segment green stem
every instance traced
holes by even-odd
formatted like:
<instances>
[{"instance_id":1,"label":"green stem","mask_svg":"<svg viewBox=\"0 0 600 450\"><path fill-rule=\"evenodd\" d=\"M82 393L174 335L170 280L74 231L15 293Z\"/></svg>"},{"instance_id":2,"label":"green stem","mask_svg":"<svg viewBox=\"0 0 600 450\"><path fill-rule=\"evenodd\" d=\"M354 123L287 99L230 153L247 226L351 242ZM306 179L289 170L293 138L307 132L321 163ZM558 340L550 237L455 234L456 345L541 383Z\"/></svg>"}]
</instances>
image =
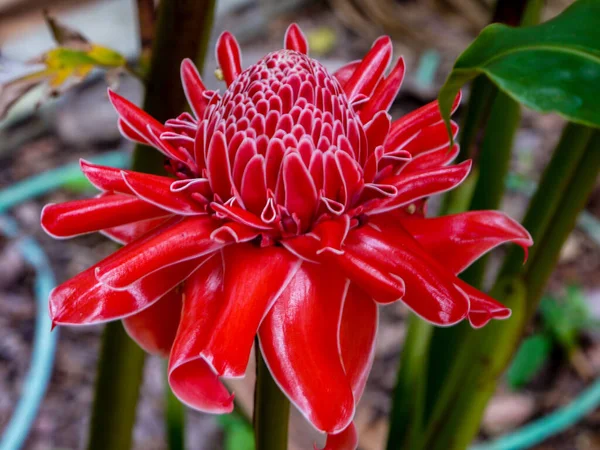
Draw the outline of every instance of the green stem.
<instances>
[{"instance_id":1,"label":"green stem","mask_svg":"<svg viewBox=\"0 0 600 450\"><path fill-rule=\"evenodd\" d=\"M180 79L179 68L184 57L194 59L201 70L207 51L216 0L162 0L159 7L146 90L144 109L161 122L176 116L184 109L186 102ZM144 362L144 353L127 335L119 321L106 325L101 351L88 445L88 450L127 450L131 447L132 433ZM163 156L157 151L138 145L134 152L132 169L148 173L161 173L163 169Z\"/></svg>"},{"instance_id":2,"label":"green stem","mask_svg":"<svg viewBox=\"0 0 600 450\"><path fill-rule=\"evenodd\" d=\"M422 376L427 370L427 353L429 342L433 329L430 324L415 315L411 314L408 321L408 330L405 342L405 350L402 354L400 364L396 386L394 392L387 444L387 450L396 450L402 448L409 448L415 450L420 447L418 441L421 437L422 431L426 381ZM408 399L404 397L409 392L413 394Z\"/></svg>"},{"instance_id":3,"label":"green stem","mask_svg":"<svg viewBox=\"0 0 600 450\"><path fill-rule=\"evenodd\" d=\"M492 102L498 91L495 85L484 75L480 75L472 82L470 94L464 115L460 132L459 141L461 150L456 162L460 162L474 157L476 143L482 128L482 124L486 121L489 115Z\"/></svg>"},{"instance_id":4,"label":"green stem","mask_svg":"<svg viewBox=\"0 0 600 450\"><path fill-rule=\"evenodd\" d=\"M168 383L168 376L165 376L165 394L166 408L165 421L168 449L171 450L185 450L185 407L174 395Z\"/></svg>"},{"instance_id":5,"label":"green stem","mask_svg":"<svg viewBox=\"0 0 600 450\"><path fill-rule=\"evenodd\" d=\"M574 227L579 214L584 207L595 185L600 168L600 132L596 130L591 137L583 155L575 171L558 204L541 241L536 243L538 250L526 268L524 277L526 282L528 293L528 317L532 316L536 309L546 284L555 267L560 255L560 250Z\"/></svg>"},{"instance_id":6,"label":"green stem","mask_svg":"<svg viewBox=\"0 0 600 450\"><path fill-rule=\"evenodd\" d=\"M162 0L159 6L149 71L146 87L146 94L143 109L159 121L163 122L180 114L185 107L186 101L180 78L180 64L183 59L188 58L194 60L200 72L203 70L205 57L207 53L216 0ZM147 147L137 146L133 159L136 170L151 173L159 173L163 171L164 158L162 154Z\"/></svg>"},{"instance_id":7,"label":"green stem","mask_svg":"<svg viewBox=\"0 0 600 450\"><path fill-rule=\"evenodd\" d=\"M288 436L288 427L290 403L286 396L283 394L271 376L270 372L264 361L257 344L256 348L257 372L254 405L253 426L254 424L255 446L256 450L284 450L287 448Z\"/></svg>"},{"instance_id":8,"label":"green stem","mask_svg":"<svg viewBox=\"0 0 600 450\"><path fill-rule=\"evenodd\" d=\"M129 338L120 321L106 324L103 335L101 355L99 361L95 395L91 417L88 450L127 450L131 448L132 436L131 432L135 421L135 415L144 363L144 352Z\"/></svg>"}]
</instances>

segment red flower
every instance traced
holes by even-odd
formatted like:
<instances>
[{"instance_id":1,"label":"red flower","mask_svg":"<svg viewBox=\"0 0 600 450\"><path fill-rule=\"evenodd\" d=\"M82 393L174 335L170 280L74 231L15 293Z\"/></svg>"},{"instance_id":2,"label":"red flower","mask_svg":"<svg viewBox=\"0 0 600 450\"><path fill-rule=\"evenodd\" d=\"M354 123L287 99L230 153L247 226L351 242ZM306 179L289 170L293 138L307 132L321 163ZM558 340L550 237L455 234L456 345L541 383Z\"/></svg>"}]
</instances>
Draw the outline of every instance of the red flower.
<instances>
[{"instance_id":1,"label":"red flower","mask_svg":"<svg viewBox=\"0 0 600 450\"><path fill-rule=\"evenodd\" d=\"M436 101L392 123L387 112L402 83L405 68L402 58L384 75L393 53L389 37L379 38L363 60L346 65L332 75L307 54L307 42L296 24L286 32L285 50L272 52L243 72L239 47L232 35L224 32L217 43L217 56L228 89L222 94L206 90L192 62L185 60L181 69L184 89L194 114L185 113L163 125L117 94L109 92L124 136L163 151L171 178L81 163L84 174L102 192L97 198L45 206L41 224L49 234L61 238L99 231L126 246L52 291L49 308L54 324L88 324L123 318L127 331L146 350L169 356L169 381L176 395L185 403L200 410L221 413L232 411L232 397L218 378L243 376L256 334L271 373L287 396L317 429L330 434L329 447L354 447L357 438L351 422L372 363L378 306L401 299L417 314L436 325L448 326L467 318L474 327L511 315L507 308L455 277L485 252L508 241L527 247L533 244L527 230L500 212L480 211L430 219L423 216L427 197L457 187L469 173L471 162L449 165L459 150L450 144Z\"/></svg>"}]
</instances>

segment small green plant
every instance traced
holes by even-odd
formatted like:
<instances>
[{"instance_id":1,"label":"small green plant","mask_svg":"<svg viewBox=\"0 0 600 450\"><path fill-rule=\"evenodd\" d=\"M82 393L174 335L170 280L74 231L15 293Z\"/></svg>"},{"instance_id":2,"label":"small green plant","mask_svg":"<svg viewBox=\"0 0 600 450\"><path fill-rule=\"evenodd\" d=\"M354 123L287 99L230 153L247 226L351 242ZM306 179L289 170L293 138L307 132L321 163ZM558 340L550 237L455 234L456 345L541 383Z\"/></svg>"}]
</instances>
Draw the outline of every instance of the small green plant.
<instances>
[{"instance_id":1,"label":"small green plant","mask_svg":"<svg viewBox=\"0 0 600 450\"><path fill-rule=\"evenodd\" d=\"M582 333L591 328L598 327L599 323L591 315L581 288L577 286L568 286L564 297L545 296L540 302L541 329L525 339L519 348L507 372L507 380L512 389L517 389L532 381L544 366L554 349L559 349L569 360L577 372L586 379L589 375L586 362L580 350L579 339Z\"/></svg>"}]
</instances>

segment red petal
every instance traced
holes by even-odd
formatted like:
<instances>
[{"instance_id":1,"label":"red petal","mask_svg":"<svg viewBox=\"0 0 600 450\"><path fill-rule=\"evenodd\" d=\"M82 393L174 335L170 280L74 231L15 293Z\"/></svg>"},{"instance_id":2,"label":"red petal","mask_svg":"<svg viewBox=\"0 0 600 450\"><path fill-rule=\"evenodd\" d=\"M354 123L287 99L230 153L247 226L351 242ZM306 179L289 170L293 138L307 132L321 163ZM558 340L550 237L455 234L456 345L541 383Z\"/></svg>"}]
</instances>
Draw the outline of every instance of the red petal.
<instances>
[{"instance_id":1,"label":"red petal","mask_svg":"<svg viewBox=\"0 0 600 450\"><path fill-rule=\"evenodd\" d=\"M265 166L265 160L263 155L255 155L249 162L245 169L242 179L241 187L240 191L243 202L246 208L251 212L258 216L262 213L267 201L267 192Z\"/></svg>"},{"instance_id":2,"label":"red petal","mask_svg":"<svg viewBox=\"0 0 600 450\"><path fill-rule=\"evenodd\" d=\"M337 434L328 434L325 446L322 450L355 450L358 445L358 435L354 423L351 422L350 425L341 432Z\"/></svg>"},{"instance_id":3,"label":"red petal","mask_svg":"<svg viewBox=\"0 0 600 450\"><path fill-rule=\"evenodd\" d=\"M348 255L371 265L382 273L388 273L400 278L406 283L406 293L403 300L412 310L425 319L435 324L445 326L454 324L466 317L469 309L469 303L464 293L455 287L456 277L448 272L418 245L411 235L399 226L382 220L374 220L376 227L366 226L352 230L346 239L342 259ZM352 281L360 282L351 277Z\"/></svg>"},{"instance_id":4,"label":"red petal","mask_svg":"<svg viewBox=\"0 0 600 450\"><path fill-rule=\"evenodd\" d=\"M396 64L390 73L377 87L372 97L360 109L358 113L363 123L369 122L378 111L388 111L397 95L401 87L405 72L405 66L403 58L399 58Z\"/></svg>"},{"instance_id":5,"label":"red petal","mask_svg":"<svg viewBox=\"0 0 600 450\"><path fill-rule=\"evenodd\" d=\"M239 46L234 36L230 32L225 32L220 35L216 45L216 57L223 74L224 80L228 86L236 79L241 72L241 54Z\"/></svg>"},{"instance_id":6,"label":"red petal","mask_svg":"<svg viewBox=\"0 0 600 450\"><path fill-rule=\"evenodd\" d=\"M145 137L140 134L133 128L129 125L124 120L119 118L118 121L118 126L119 130L124 137L134 142L139 143L146 145L153 145L152 142L147 141Z\"/></svg>"},{"instance_id":7,"label":"red petal","mask_svg":"<svg viewBox=\"0 0 600 450\"><path fill-rule=\"evenodd\" d=\"M180 215L194 215L206 213L206 204L196 201L190 194L190 189L175 191L171 190L171 186L175 180L171 178L166 177L135 172L126 172L122 171L122 176L128 186L137 196L161 209Z\"/></svg>"},{"instance_id":8,"label":"red petal","mask_svg":"<svg viewBox=\"0 0 600 450\"><path fill-rule=\"evenodd\" d=\"M354 414L354 401L351 388L341 363L338 345L338 337L342 307L348 284L345 278L329 271L324 272L321 266L304 263L266 316L259 330L260 346L269 369L280 387L297 407L318 430L331 433L340 432L348 426Z\"/></svg>"},{"instance_id":9,"label":"red petal","mask_svg":"<svg viewBox=\"0 0 600 450\"><path fill-rule=\"evenodd\" d=\"M392 151L399 148L404 148L403 145L406 142L423 128L427 127L441 121L442 119L437 100L436 100L404 116L393 123L389 134L385 144L386 152ZM459 91L452 107L452 112L454 112L460 103L461 98L461 94Z\"/></svg>"},{"instance_id":10,"label":"red petal","mask_svg":"<svg viewBox=\"0 0 600 450\"><path fill-rule=\"evenodd\" d=\"M169 220L173 216L166 216L166 217L137 222L107 229L102 230L101 233L119 244L124 245L129 243L135 240Z\"/></svg>"},{"instance_id":11,"label":"red petal","mask_svg":"<svg viewBox=\"0 0 600 450\"><path fill-rule=\"evenodd\" d=\"M333 73L333 75L338 81L343 88L363 61L361 60L355 60L343 66Z\"/></svg>"},{"instance_id":12,"label":"red petal","mask_svg":"<svg viewBox=\"0 0 600 450\"><path fill-rule=\"evenodd\" d=\"M123 170L121 169L105 166L96 165L80 158L80 166L83 173L93 186L100 190L110 192L115 192L127 194L134 194L124 181L122 175Z\"/></svg>"},{"instance_id":13,"label":"red petal","mask_svg":"<svg viewBox=\"0 0 600 450\"><path fill-rule=\"evenodd\" d=\"M71 201L58 204L48 204L43 208L41 216L41 224L44 230L51 236L61 238L70 237L97 231L130 223L165 216L165 211L135 197L121 194L108 194L96 198Z\"/></svg>"},{"instance_id":14,"label":"red petal","mask_svg":"<svg viewBox=\"0 0 600 450\"><path fill-rule=\"evenodd\" d=\"M443 147L448 148L450 144L450 139L444 122L441 121L420 130L419 130L417 135L402 147L405 150L409 151L414 156L416 156L429 151L439 149ZM453 121L451 121L451 128L453 137L456 138L458 130L458 125Z\"/></svg>"},{"instance_id":15,"label":"red petal","mask_svg":"<svg viewBox=\"0 0 600 450\"><path fill-rule=\"evenodd\" d=\"M392 46L391 39L387 36L382 36L375 41L371 49L363 59L343 88L350 100L360 95L370 96L380 80L391 59L392 51Z\"/></svg>"},{"instance_id":16,"label":"red petal","mask_svg":"<svg viewBox=\"0 0 600 450\"><path fill-rule=\"evenodd\" d=\"M390 121L390 117L388 113L384 111L379 111L370 122L365 125L365 131L368 143L368 155L370 156L378 146L382 145L389 131L391 122Z\"/></svg>"},{"instance_id":17,"label":"red petal","mask_svg":"<svg viewBox=\"0 0 600 450\"><path fill-rule=\"evenodd\" d=\"M181 315L182 301L182 292L176 287L152 305L138 313L123 319L123 324L128 334L138 345L148 353L155 354L168 358L172 346L175 338Z\"/></svg>"},{"instance_id":18,"label":"red petal","mask_svg":"<svg viewBox=\"0 0 600 450\"><path fill-rule=\"evenodd\" d=\"M95 271L99 264L93 266L57 287L51 293L49 299L50 314L54 324L71 325L80 325L98 323L122 318L142 310L156 301L188 277L205 259L200 258L173 265L156 272L150 277L146 277L130 286L128 290L115 291L97 281ZM110 261L114 256L110 256L104 261Z\"/></svg>"},{"instance_id":19,"label":"red petal","mask_svg":"<svg viewBox=\"0 0 600 450\"><path fill-rule=\"evenodd\" d=\"M410 161L407 164L402 170L403 175L411 172L420 171L434 168L448 165L459 155L459 145L455 144L450 148L446 146L439 149L426 152L418 155Z\"/></svg>"},{"instance_id":20,"label":"red petal","mask_svg":"<svg viewBox=\"0 0 600 450\"><path fill-rule=\"evenodd\" d=\"M181 68L181 74L182 82L186 97L197 119L201 119L208 102L203 94L206 90L199 73L195 65L191 60L186 58L182 61Z\"/></svg>"},{"instance_id":21,"label":"red petal","mask_svg":"<svg viewBox=\"0 0 600 450\"><path fill-rule=\"evenodd\" d=\"M460 164L446 167L436 168L418 171L387 178L380 181L381 184L391 185L397 187L398 193L395 197L388 200L375 201L370 206L366 208L365 212L371 215L384 213L423 198L450 190L461 184L468 175L472 165L472 160L467 160Z\"/></svg>"},{"instance_id":22,"label":"red petal","mask_svg":"<svg viewBox=\"0 0 600 450\"><path fill-rule=\"evenodd\" d=\"M230 413L233 409L233 398L218 378L215 372L209 365L195 350L194 346L195 334L197 330L196 324L191 321L182 320L173 345L169 362L169 383L171 388L180 401L190 407L201 411L213 413ZM186 307L187 297L184 302L184 312ZM192 311L200 315L203 311ZM186 286L186 291L194 288ZM196 282L201 284L203 280L199 279ZM218 256L211 259L219 260ZM185 319L185 311L182 315Z\"/></svg>"},{"instance_id":23,"label":"red petal","mask_svg":"<svg viewBox=\"0 0 600 450\"><path fill-rule=\"evenodd\" d=\"M451 271L456 274L461 272L484 254L496 247L507 242L511 242L521 246L526 251L533 243L531 236L520 224L501 212L493 211L472 211L459 214L428 219L408 218L402 221L402 225L419 243L426 250Z\"/></svg>"},{"instance_id":24,"label":"red petal","mask_svg":"<svg viewBox=\"0 0 600 450\"><path fill-rule=\"evenodd\" d=\"M362 258L359 254L348 251L345 247L343 255L323 254L322 258L326 261L331 261L330 264L338 265L347 274L349 278L372 296L378 303L392 303L402 298L405 293L405 285L403 280L393 274L388 270L381 270L376 261L368 261Z\"/></svg>"},{"instance_id":25,"label":"red petal","mask_svg":"<svg viewBox=\"0 0 600 450\"><path fill-rule=\"evenodd\" d=\"M96 269L96 277L101 283L116 289L122 289L164 267L211 253L221 248L223 244L213 241L210 237L211 232L217 227L218 223L214 219L207 217L190 217L182 220L174 220L158 227L152 232L120 249L110 257L100 262Z\"/></svg>"},{"instance_id":26,"label":"red petal","mask_svg":"<svg viewBox=\"0 0 600 450\"><path fill-rule=\"evenodd\" d=\"M215 256L189 280L182 322L182 327L195 329L193 337L189 337L187 348L206 360L219 376L238 377L244 375L251 349L260 323L271 306L281 293L299 267L299 261L283 249L275 247L261 248L248 243L228 247L223 250L223 259Z\"/></svg>"},{"instance_id":27,"label":"red petal","mask_svg":"<svg viewBox=\"0 0 600 450\"><path fill-rule=\"evenodd\" d=\"M461 289L468 295L470 302L470 308L468 317L470 323L473 328L480 328L487 324L492 319L508 319L511 315L511 310L484 293L478 290L459 279L457 286Z\"/></svg>"},{"instance_id":28,"label":"red petal","mask_svg":"<svg viewBox=\"0 0 600 450\"><path fill-rule=\"evenodd\" d=\"M284 41L284 48L289 50L293 50L304 54L308 54L308 43L306 38L304 34L296 23L292 23L288 28L285 34Z\"/></svg>"},{"instance_id":29,"label":"red petal","mask_svg":"<svg viewBox=\"0 0 600 450\"><path fill-rule=\"evenodd\" d=\"M311 222L311 220L316 211L317 203L317 194L315 186L311 176L307 168L303 163L298 153L291 153L284 158L283 165L283 179L285 190L285 206L291 214L296 214L302 226L301 228L303 232Z\"/></svg>"},{"instance_id":30,"label":"red petal","mask_svg":"<svg viewBox=\"0 0 600 450\"><path fill-rule=\"evenodd\" d=\"M139 135L144 137L146 142L153 142L153 139L148 130L149 127L155 136L160 136L163 132L167 131L163 124L162 124L138 107L109 88L108 93L109 99L122 120L133 130Z\"/></svg>"},{"instance_id":31,"label":"red petal","mask_svg":"<svg viewBox=\"0 0 600 450\"><path fill-rule=\"evenodd\" d=\"M378 324L378 307L369 295L354 284L350 284L343 309L340 331L340 350L345 371L353 390L355 402L358 402L361 397L373 362L375 351L375 341Z\"/></svg>"},{"instance_id":32,"label":"red petal","mask_svg":"<svg viewBox=\"0 0 600 450\"><path fill-rule=\"evenodd\" d=\"M206 160L209 181L212 189L215 194L219 196L222 201L228 200L232 194L233 183L225 136L220 132L216 132L213 136L210 142Z\"/></svg>"}]
</instances>

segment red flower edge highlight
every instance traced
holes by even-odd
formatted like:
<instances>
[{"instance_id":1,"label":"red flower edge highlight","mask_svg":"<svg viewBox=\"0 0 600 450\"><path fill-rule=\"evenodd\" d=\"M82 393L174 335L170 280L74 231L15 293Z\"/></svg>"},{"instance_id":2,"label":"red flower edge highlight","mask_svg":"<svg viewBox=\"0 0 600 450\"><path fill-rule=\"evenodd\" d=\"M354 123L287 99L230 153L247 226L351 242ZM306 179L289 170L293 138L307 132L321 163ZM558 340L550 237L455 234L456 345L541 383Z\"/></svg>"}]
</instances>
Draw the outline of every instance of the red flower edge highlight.
<instances>
[{"instance_id":1,"label":"red flower edge highlight","mask_svg":"<svg viewBox=\"0 0 600 450\"><path fill-rule=\"evenodd\" d=\"M50 294L50 312L54 325L84 325L123 318L127 331L145 350L169 357L169 381L175 394L190 407L214 413L230 412L233 399L220 379L242 376L256 335L267 364L278 385L315 428L328 434L326 449L356 448L357 436L352 420L372 364L379 305L402 300L417 314L438 326L449 326L467 318L475 328L510 315L509 309L455 277L484 253L501 244L511 242L526 248L533 244L529 233L506 215L493 211L480 211L436 218L425 218L427 198L458 186L470 172L470 161L451 166L459 147L451 146L435 101L393 122L387 112L403 81L405 62L399 58L386 76L392 57L391 39L380 37L362 60L350 63L332 75L308 54L308 43L295 23L286 32L283 50L271 53L244 71L239 46L230 32L219 38L216 53L227 88L223 94L207 90L193 64L188 59L181 64L182 84L192 110L162 124L111 90L109 96L119 116L119 126L126 138L155 147L165 155L165 167L170 176L149 175L81 162L82 172L102 192L97 198L45 206L41 220L43 228L53 237L66 238L98 231L126 246L57 288Z\"/></svg>"}]
</instances>

